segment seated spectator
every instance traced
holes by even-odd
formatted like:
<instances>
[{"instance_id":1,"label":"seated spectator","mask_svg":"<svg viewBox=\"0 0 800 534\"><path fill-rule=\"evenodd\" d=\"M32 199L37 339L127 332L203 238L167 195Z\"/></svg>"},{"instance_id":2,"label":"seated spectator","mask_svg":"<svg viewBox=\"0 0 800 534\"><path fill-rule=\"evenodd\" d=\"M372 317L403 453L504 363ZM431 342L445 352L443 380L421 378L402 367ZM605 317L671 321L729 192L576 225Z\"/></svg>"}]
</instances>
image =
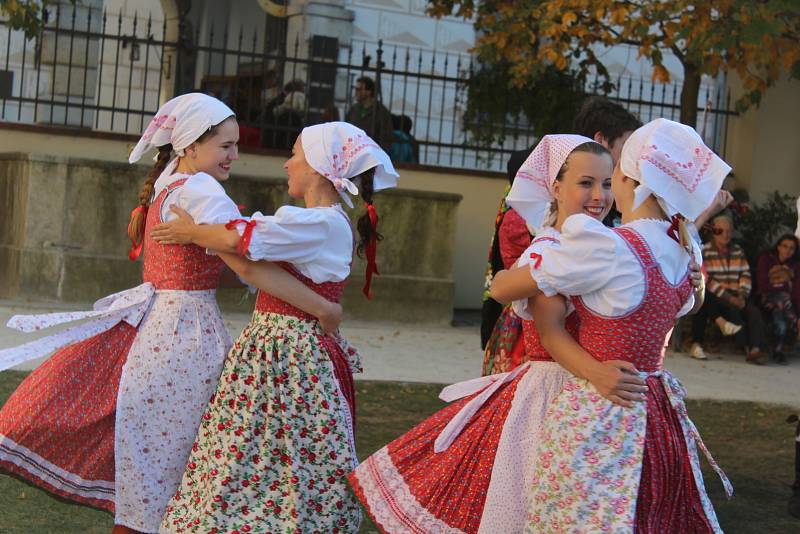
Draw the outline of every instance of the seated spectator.
<instances>
[{"instance_id":1,"label":"seated spectator","mask_svg":"<svg viewBox=\"0 0 800 534\"><path fill-rule=\"evenodd\" d=\"M413 123L410 117L403 115L392 115L393 133L393 137L389 152L390 157L394 163L419 163L419 144L411 133Z\"/></svg>"},{"instance_id":2,"label":"seated spectator","mask_svg":"<svg viewBox=\"0 0 800 534\"><path fill-rule=\"evenodd\" d=\"M787 335L796 336L800 325L797 314L800 309L800 261L798 261L798 238L790 233L780 237L773 248L761 254L757 266L757 289L761 306L767 313L769 324L775 336L774 360L780 364L787 364L783 351Z\"/></svg>"},{"instance_id":3,"label":"seated spectator","mask_svg":"<svg viewBox=\"0 0 800 534\"><path fill-rule=\"evenodd\" d=\"M764 356L763 347L763 323L760 311L756 305L748 299L752 287L750 270L742 248L731 241L733 229L732 220L726 215L719 215L713 219L713 238L703 246L703 262L707 277L705 302L692 322L692 343L688 354L695 359L707 359L702 346L705 339L705 332L708 321L713 320L724 336L736 335L737 344L745 348L748 363L761 364Z\"/></svg>"}]
</instances>

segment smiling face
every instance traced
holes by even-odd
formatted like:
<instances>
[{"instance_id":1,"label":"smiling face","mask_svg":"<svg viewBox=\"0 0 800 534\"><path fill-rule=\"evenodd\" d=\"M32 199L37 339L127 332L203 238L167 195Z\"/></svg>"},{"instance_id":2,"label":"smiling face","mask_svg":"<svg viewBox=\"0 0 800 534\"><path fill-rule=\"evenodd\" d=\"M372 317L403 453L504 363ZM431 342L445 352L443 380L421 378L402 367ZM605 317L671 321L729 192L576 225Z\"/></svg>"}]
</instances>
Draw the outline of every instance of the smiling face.
<instances>
[{"instance_id":1,"label":"smiling face","mask_svg":"<svg viewBox=\"0 0 800 534\"><path fill-rule=\"evenodd\" d=\"M301 141L301 137L299 135L293 147L291 157L285 162L284 167L287 173L288 179L288 192L290 196L296 199L302 199L306 193L321 180L325 179L315 171L306 160Z\"/></svg>"},{"instance_id":2,"label":"smiling face","mask_svg":"<svg viewBox=\"0 0 800 534\"><path fill-rule=\"evenodd\" d=\"M566 168L559 179L554 182L554 195L558 208L557 227L570 215L582 213L601 220L607 215L612 205L611 184L612 164L611 157L607 154L597 154L586 152L573 152L566 161Z\"/></svg>"},{"instance_id":3,"label":"smiling face","mask_svg":"<svg viewBox=\"0 0 800 534\"><path fill-rule=\"evenodd\" d=\"M231 163L239 158L238 153L239 127L235 117L230 117L213 128L211 134L202 136L198 141L187 147L185 156L194 172L205 172L221 182L226 181L230 176Z\"/></svg>"}]
</instances>

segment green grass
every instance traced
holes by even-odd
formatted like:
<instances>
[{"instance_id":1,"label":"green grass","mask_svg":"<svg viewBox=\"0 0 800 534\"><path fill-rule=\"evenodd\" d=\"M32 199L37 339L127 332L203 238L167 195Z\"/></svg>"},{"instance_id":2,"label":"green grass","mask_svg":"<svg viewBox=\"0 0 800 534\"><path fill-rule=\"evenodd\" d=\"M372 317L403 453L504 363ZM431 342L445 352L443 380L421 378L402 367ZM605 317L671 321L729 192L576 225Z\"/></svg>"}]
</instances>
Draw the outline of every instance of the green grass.
<instances>
[{"instance_id":1,"label":"green grass","mask_svg":"<svg viewBox=\"0 0 800 534\"><path fill-rule=\"evenodd\" d=\"M728 501L723 494L719 480L711 469L705 469L707 486L725 532L729 534L781 533L800 532L800 521L791 518L785 511L792 481L794 449L792 427L783 422L791 409L778 406L739 402L689 401L689 411L703 435L705 442L733 483L735 490L734 498ZM362 459L444 405L437 398L439 385L363 381L357 382L358 406L357 445ZM6 476L0 474L0 534L34 534L109 533L113 522L109 514L58 501L42 491ZM17 372L0 372L0 404L4 401L26 374ZM367 521L361 533L376 532L374 526Z\"/></svg>"}]
</instances>

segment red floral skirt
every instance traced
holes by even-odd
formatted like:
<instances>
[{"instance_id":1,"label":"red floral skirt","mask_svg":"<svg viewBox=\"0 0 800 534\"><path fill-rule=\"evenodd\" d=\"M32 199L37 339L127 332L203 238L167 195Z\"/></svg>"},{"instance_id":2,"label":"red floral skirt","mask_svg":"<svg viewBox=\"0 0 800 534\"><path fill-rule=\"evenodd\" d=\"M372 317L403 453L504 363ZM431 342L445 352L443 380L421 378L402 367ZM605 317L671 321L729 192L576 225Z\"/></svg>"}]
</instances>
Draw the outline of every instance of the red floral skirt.
<instances>
[{"instance_id":1,"label":"red floral skirt","mask_svg":"<svg viewBox=\"0 0 800 534\"><path fill-rule=\"evenodd\" d=\"M121 322L107 331L58 351L25 379L0 410L0 469L68 500L114 512L114 450L116 403L122 369L138 329Z\"/></svg>"}]
</instances>

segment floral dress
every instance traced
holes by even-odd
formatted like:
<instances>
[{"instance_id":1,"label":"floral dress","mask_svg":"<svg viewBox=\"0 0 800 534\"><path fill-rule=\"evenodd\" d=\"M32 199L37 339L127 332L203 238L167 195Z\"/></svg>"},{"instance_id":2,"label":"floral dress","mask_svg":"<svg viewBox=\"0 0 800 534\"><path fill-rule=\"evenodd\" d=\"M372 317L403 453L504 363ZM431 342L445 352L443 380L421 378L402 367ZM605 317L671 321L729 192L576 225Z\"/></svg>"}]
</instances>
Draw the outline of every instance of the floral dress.
<instances>
[{"instance_id":1,"label":"floral dress","mask_svg":"<svg viewBox=\"0 0 800 534\"><path fill-rule=\"evenodd\" d=\"M597 360L622 359L634 363L649 387L645 401L629 409L620 407L603 398L588 381L576 378L569 379L544 416L530 491L527 531L532 533L599 532L661 533L666 532L722 532L705 490L697 450L702 449L730 495L731 485L711 457L687 414L683 399L687 393L676 378L663 369L663 342L675 319L692 307L693 299L688 274L688 256L667 234L668 222L641 219L611 231L586 216L573 216L565 222L561 248L544 251L541 260L532 265L531 273L545 294L570 294L580 320L579 343Z\"/></svg>"},{"instance_id":2,"label":"floral dress","mask_svg":"<svg viewBox=\"0 0 800 534\"><path fill-rule=\"evenodd\" d=\"M358 353L340 336L326 336L315 318L262 291L252 318L228 354L218 387L208 403L180 487L169 504L160 532L231 533L357 532L361 518L359 507L347 487L346 476L357 464L354 437L354 387L351 373L361 371ZM311 209L284 207L271 217L256 215L248 256L272 260L294 256L296 263L282 265L304 283L330 300L339 301L349 269L353 238L346 216L339 207Z\"/></svg>"},{"instance_id":3,"label":"floral dress","mask_svg":"<svg viewBox=\"0 0 800 534\"><path fill-rule=\"evenodd\" d=\"M115 522L143 532L156 532L168 500L178 486L206 401L213 392L231 341L216 304L215 291L224 265L219 258L196 246L160 245L150 238L150 231L168 211L167 200L188 210L196 220L209 223L222 222L238 215L238 208L214 179L204 174L191 175L163 175L156 183L157 196L147 212L142 285L101 299L92 311L14 317L9 325L28 331L87 317L93 320L2 353L0 359L27 359L64 346L23 381L0 412L0 468L23 478L65 499L115 512Z\"/></svg>"},{"instance_id":4,"label":"floral dress","mask_svg":"<svg viewBox=\"0 0 800 534\"><path fill-rule=\"evenodd\" d=\"M439 397L452 403L372 455L350 475L350 481L357 495L371 516L384 532L507 533L522 532L526 526L529 489L537 458L535 445L539 438L539 429L548 407L561 391L564 384L572 375L552 360L543 347L525 302L515 304L515 313L522 317L522 336L527 360L510 371L449 385ZM558 232L551 227L537 231L537 237L520 258L519 264L527 264L547 248L559 246ZM566 319L566 330L577 338L578 323L576 315L572 312Z\"/></svg>"}]
</instances>

